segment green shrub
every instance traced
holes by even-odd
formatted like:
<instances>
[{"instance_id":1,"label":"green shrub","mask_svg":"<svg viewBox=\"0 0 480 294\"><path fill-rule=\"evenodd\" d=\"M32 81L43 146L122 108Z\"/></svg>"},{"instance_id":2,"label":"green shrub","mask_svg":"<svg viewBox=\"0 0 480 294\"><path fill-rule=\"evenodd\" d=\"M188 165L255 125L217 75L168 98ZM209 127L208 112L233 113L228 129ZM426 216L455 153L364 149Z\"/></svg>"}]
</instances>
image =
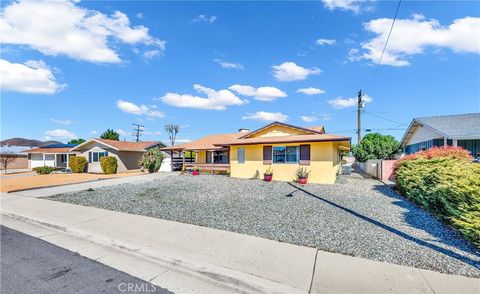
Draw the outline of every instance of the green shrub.
<instances>
[{"instance_id":1,"label":"green shrub","mask_svg":"<svg viewBox=\"0 0 480 294\"><path fill-rule=\"evenodd\" d=\"M139 163L139 166L146 170L150 173L157 172L160 168L162 163L165 156L163 152L157 147L150 149L143 155L142 159Z\"/></svg>"},{"instance_id":2,"label":"green shrub","mask_svg":"<svg viewBox=\"0 0 480 294\"><path fill-rule=\"evenodd\" d=\"M82 173L84 172L88 162L86 158L82 156L73 156L69 158L69 166L73 173Z\"/></svg>"},{"instance_id":3,"label":"green shrub","mask_svg":"<svg viewBox=\"0 0 480 294\"><path fill-rule=\"evenodd\" d=\"M118 164L117 163L117 158L113 156L104 156L100 158L100 163L102 170L104 174L115 174L117 171Z\"/></svg>"},{"instance_id":4,"label":"green shrub","mask_svg":"<svg viewBox=\"0 0 480 294\"><path fill-rule=\"evenodd\" d=\"M437 216L442 220L455 228L476 246L480 248L480 164L476 164L464 158L447 157L432 158L418 157L407 160L403 160L401 164L397 166L396 173L396 181L399 192L416 203Z\"/></svg>"},{"instance_id":5,"label":"green shrub","mask_svg":"<svg viewBox=\"0 0 480 294\"><path fill-rule=\"evenodd\" d=\"M49 174L56 170L58 170L58 168L47 166L44 166L40 167L36 167L32 169L34 171L39 174L43 175L45 174Z\"/></svg>"}]
</instances>

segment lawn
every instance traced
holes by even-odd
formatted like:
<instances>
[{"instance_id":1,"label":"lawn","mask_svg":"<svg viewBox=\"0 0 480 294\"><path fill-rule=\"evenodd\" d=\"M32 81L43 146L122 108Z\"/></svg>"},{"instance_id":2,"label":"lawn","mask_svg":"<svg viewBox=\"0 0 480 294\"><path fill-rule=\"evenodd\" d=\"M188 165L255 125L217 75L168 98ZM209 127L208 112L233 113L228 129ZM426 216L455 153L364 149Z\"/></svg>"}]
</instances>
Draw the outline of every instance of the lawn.
<instances>
[{"instance_id":1,"label":"lawn","mask_svg":"<svg viewBox=\"0 0 480 294\"><path fill-rule=\"evenodd\" d=\"M323 250L448 273L480 277L480 270L474 265L480 263L480 259L474 248L454 231L438 221L432 216L404 199L376 180L349 177L334 185L310 185L301 186L294 183L278 182L269 183L258 180L237 179L224 176L186 176L172 175L156 181L134 185L128 184L100 188L93 191L87 191L57 195L49 198L54 200L149 216L246 234L300 245L316 247Z\"/></svg>"}]
</instances>

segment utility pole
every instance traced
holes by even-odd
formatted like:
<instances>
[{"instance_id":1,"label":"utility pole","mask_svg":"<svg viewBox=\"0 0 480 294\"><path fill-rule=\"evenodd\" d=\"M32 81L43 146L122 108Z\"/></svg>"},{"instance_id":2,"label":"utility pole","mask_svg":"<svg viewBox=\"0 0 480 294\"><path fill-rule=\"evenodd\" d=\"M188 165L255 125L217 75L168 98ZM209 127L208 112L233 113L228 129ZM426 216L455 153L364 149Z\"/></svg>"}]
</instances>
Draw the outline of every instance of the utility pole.
<instances>
[{"instance_id":1,"label":"utility pole","mask_svg":"<svg viewBox=\"0 0 480 294\"><path fill-rule=\"evenodd\" d=\"M358 140L357 144L360 144L361 140L361 110L363 101L362 100L362 90L360 89L358 93L357 112L357 130Z\"/></svg>"},{"instance_id":2,"label":"utility pole","mask_svg":"<svg viewBox=\"0 0 480 294\"><path fill-rule=\"evenodd\" d=\"M143 130L144 126L142 125L137 124L133 123L131 124L137 127L132 130L136 133L132 134L136 137L136 142L139 142L140 140L141 132L143 132Z\"/></svg>"}]
</instances>

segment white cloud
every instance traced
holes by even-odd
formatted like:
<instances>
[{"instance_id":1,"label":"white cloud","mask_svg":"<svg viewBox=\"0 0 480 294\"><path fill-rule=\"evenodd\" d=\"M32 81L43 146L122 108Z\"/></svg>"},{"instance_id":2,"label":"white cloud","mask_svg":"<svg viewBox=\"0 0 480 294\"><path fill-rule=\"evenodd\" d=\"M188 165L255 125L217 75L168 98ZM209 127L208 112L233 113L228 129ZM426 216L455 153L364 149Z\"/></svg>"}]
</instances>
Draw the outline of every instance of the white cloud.
<instances>
[{"instance_id":1,"label":"white cloud","mask_svg":"<svg viewBox=\"0 0 480 294\"><path fill-rule=\"evenodd\" d=\"M217 17L215 16L209 16L202 14L201 14L197 16L191 21L194 22L203 22L212 23L216 21Z\"/></svg>"},{"instance_id":2,"label":"white cloud","mask_svg":"<svg viewBox=\"0 0 480 294\"><path fill-rule=\"evenodd\" d=\"M236 84L229 87L228 89L233 91L241 95L252 97L256 100L265 101L273 101L279 98L288 96L284 91L274 87L267 86L256 88L246 85L240 85Z\"/></svg>"},{"instance_id":3,"label":"white cloud","mask_svg":"<svg viewBox=\"0 0 480 294\"><path fill-rule=\"evenodd\" d=\"M198 92L207 96L205 97L201 97L188 94L167 93L165 96L159 98L155 98L155 100L160 100L167 104L177 107L188 108L192 108L212 110L225 110L227 106L240 105L247 103L248 101L242 100L230 91L226 89L216 91L216 90L209 88L203 86L198 84L196 84L192 87Z\"/></svg>"},{"instance_id":4,"label":"white cloud","mask_svg":"<svg viewBox=\"0 0 480 294\"><path fill-rule=\"evenodd\" d=\"M118 129L114 131L116 132L121 136L125 136L123 137L128 136L131 135L127 132L121 129Z\"/></svg>"},{"instance_id":5,"label":"white cloud","mask_svg":"<svg viewBox=\"0 0 480 294\"><path fill-rule=\"evenodd\" d=\"M189 139L175 139L175 143L188 143L193 141Z\"/></svg>"},{"instance_id":6,"label":"white cloud","mask_svg":"<svg viewBox=\"0 0 480 294\"><path fill-rule=\"evenodd\" d=\"M69 125L73 122L70 120L60 120L53 118L51 118L51 121L58 124L67 125Z\"/></svg>"},{"instance_id":7,"label":"white cloud","mask_svg":"<svg viewBox=\"0 0 480 294\"><path fill-rule=\"evenodd\" d=\"M101 63L117 63L122 61L110 43L141 44L151 46L163 51L165 47L165 42L151 36L148 29L143 26L131 26L129 19L123 12L115 11L110 17L95 10L91 10L78 6L76 1L34 1L14 1L3 9L0 20L0 25L2 32L2 43L28 46L41 52L46 55L65 55L75 59Z\"/></svg>"},{"instance_id":8,"label":"white cloud","mask_svg":"<svg viewBox=\"0 0 480 294\"><path fill-rule=\"evenodd\" d=\"M160 131L144 131L143 134L147 135L151 135L158 136L162 134L162 132Z\"/></svg>"},{"instance_id":9,"label":"white cloud","mask_svg":"<svg viewBox=\"0 0 480 294\"><path fill-rule=\"evenodd\" d=\"M142 55L144 58L151 59L157 56L160 56L162 53L162 51L155 49L153 50L148 50L144 52L143 53Z\"/></svg>"},{"instance_id":10,"label":"white cloud","mask_svg":"<svg viewBox=\"0 0 480 294\"><path fill-rule=\"evenodd\" d=\"M449 48L455 52L480 53L480 18L472 17L467 17L455 20L448 26L444 26L440 25L439 21L434 19L426 20L423 15L416 14L410 19L397 19L384 54L382 60L381 64L400 67L410 65L410 60L411 56L424 53L425 49L429 47L437 48ZM369 21L363 25L366 31L375 33L376 37L361 44L363 50L353 49L351 50L348 57L350 61L367 60L377 63L383 50L393 19L382 18Z\"/></svg>"},{"instance_id":11,"label":"white cloud","mask_svg":"<svg viewBox=\"0 0 480 294\"><path fill-rule=\"evenodd\" d=\"M0 81L1 89L7 91L11 91L27 93L46 94L52 94L62 90L66 87L66 84L57 84L55 77L49 67L42 61L29 60L23 64L16 63L12 63L4 59L0 59L0 74L1 78Z\"/></svg>"},{"instance_id":12,"label":"white cloud","mask_svg":"<svg viewBox=\"0 0 480 294\"><path fill-rule=\"evenodd\" d=\"M307 87L309 88L301 88L296 91L296 92L301 93L308 95L317 95L327 93L323 90L318 88L311 87Z\"/></svg>"},{"instance_id":13,"label":"white cloud","mask_svg":"<svg viewBox=\"0 0 480 294\"><path fill-rule=\"evenodd\" d=\"M316 75L321 73L321 70L317 68L306 68L299 66L293 62L285 62L281 64L273 66L273 74L276 79L280 81L287 81L304 80L310 75Z\"/></svg>"},{"instance_id":14,"label":"white cloud","mask_svg":"<svg viewBox=\"0 0 480 294\"><path fill-rule=\"evenodd\" d=\"M157 110L153 110L157 108L155 105L150 106L144 105L137 105L131 102L122 100L118 100L116 103L117 107L118 108L124 112L136 115L145 115L149 117L156 118L160 118L165 117L163 113Z\"/></svg>"},{"instance_id":15,"label":"white cloud","mask_svg":"<svg viewBox=\"0 0 480 294\"><path fill-rule=\"evenodd\" d=\"M143 13L137 13L136 16L138 19L143 19L144 16Z\"/></svg>"},{"instance_id":16,"label":"white cloud","mask_svg":"<svg viewBox=\"0 0 480 294\"><path fill-rule=\"evenodd\" d=\"M288 116L279 112L270 112L261 111L254 113L250 113L242 117L242 119L247 120L252 120L271 121L276 121L283 122L287 120L288 120Z\"/></svg>"},{"instance_id":17,"label":"white cloud","mask_svg":"<svg viewBox=\"0 0 480 294\"><path fill-rule=\"evenodd\" d=\"M229 62L219 59L214 59L214 63L215 62L221 66L221 67L229 69L244 69L243 65L239 63L235 63Z\"/></svg>"},{"instance_id":18,"label":"white cloud","mask_svg":"<svg viewBox=\"0 0 480 294\"><path fill-rule=\"evenodd\" d=\"M93 135L96 135L97 133L97 131L96 130L92 130L90 133Z\"/></svg>"},{"instance_id":19,"label":"white cloud","mask_svg":"<svg viewBox=\"0 0 480 294\"><path fill-rule=\"evenodd\" d=\"M336 9L352 11L352 12L357 13L361 12L363 10L369 10L372 8L370 7L366 7L362 8L362 5L364 5L367 3L377 1L375 0L322 0L324 7L330 10L334 10Z\"/></svg>"},{"instance_id":20,"label":"white cloud","mask_svg":"<svg viewBox=\"0 0 480 294\"><path fill-rule=\"evenodd\" d=\"M45 134L46 136L51 137L58 138L62 138L73 139L78 138L75 134L69 131L60 129L55 129L57 130L46 131Z\"/></svg>"},{"instance_id":21,"label":"white cloud","mask_svg":"<svg viewBox=\"0 0 480 294\"><path fill-rule=\"evenodd\" d=\"M358 98L346 98L338 97L336 98L328 101L328 104L334 108L339 109L353 107L357 105ZM366 103L370 103L373 99L369 96L364 94L363 99Z\"/></svg>"},{"instance_id":22,"label":"white cloud","mask_svg":"<svg viewBox=\"0 0 480 294\"><path fill-rule=\"evenodd\" d=\"M328 45L332 45L336 43L336 40L332 39L323 39L321 38L316 40L316 45L321 45L319 46Z\"/></svg>"},{"instance_id":23,"label":"white cloud","mask_svg":"<svg viewBox=\"0 0 480 294\"><path fill-rule=\"evenodd\" d=\"M302 116L300 117L302 121L307 122L313 122L317 120L317 117L313 116Z\"/></svg>"}]
</instances>

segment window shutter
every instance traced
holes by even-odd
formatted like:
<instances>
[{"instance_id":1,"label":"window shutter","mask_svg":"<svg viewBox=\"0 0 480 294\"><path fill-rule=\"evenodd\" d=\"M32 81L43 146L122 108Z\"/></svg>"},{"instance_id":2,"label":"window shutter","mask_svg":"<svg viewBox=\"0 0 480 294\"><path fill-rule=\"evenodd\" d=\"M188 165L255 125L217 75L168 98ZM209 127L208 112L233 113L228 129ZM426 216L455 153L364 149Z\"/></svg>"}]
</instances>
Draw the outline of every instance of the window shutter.
<instances>
[{"instance_id":1,"label":"window shutter","mask_svg":"<svg viewBox=\"0 0 480 294\"><path fill-rule=\"evenodd\" d=\"M272 146L263 146L263 164L266 165L271 165L272 163Z\"/></svg>"},{"instance_id":2,"label":"window shutter","mask_svg":"<svg viewBox=\"0 0 480 294\"><path fill-rule=\"evenodd\" d=\"M106 150L105 152L105 156L108 156L108 152Z\"/></svg>"},{"instance_id":3,"label":"window shutter","mask_svg":"<svg viewBox=\"0 0 480 294\"><path fill-rule=\"evenodd\" d=\"M89 163L92 163L92 156L91 152L88 152L88 159Z\"/></svg>"},{"instance_id":4,"label":"window shutter","mask_svg":"<svg viewBox=\"0 0 480 294\"><path fill-rule=\"evenodd\" d=\"M300 145L300 165L310 165L310 145Z\"/></svg>"}]
</instances>

